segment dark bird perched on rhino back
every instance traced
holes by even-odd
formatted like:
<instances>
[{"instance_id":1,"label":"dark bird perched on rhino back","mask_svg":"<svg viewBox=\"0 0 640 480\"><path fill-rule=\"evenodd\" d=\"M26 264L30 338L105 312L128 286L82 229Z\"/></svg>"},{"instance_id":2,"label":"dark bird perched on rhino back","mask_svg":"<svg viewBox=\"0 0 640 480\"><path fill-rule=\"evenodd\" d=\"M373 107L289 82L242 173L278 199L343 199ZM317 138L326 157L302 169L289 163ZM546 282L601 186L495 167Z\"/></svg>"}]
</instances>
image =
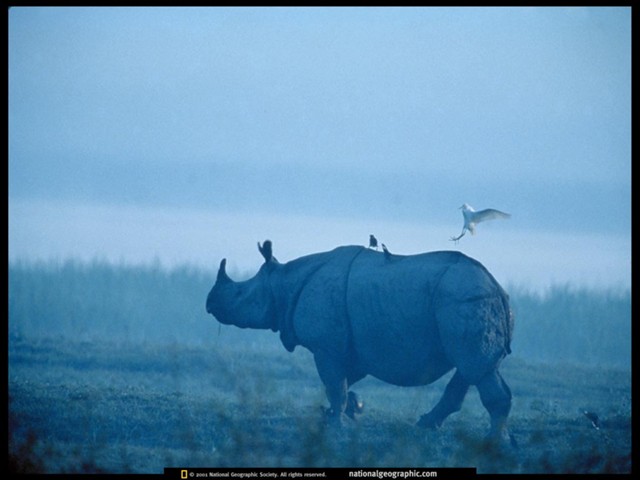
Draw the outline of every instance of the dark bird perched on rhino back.
<instances>
[{"instance_id":1,"label":"dark bird perched on rhino back","mask_svg":"<svg viewBox=\"0 0 640 480\"><path fill-rule=\"evenodd\" d=\"M373 234L370 234L369 239L369 248L375 248L377 251L378 247L378 242L376 238Z\"/></svg>"},{"instance_id":2,"label":"dark bird perched on rhino back","mask_svg":"<svg viewBox=\"0 0 640 480\"><path fill-rule=\"evenodd\" d=\"M345 413L350 415L361 410L361 402L349 392L349 387L369 374L389 383L402 386L427 385L455 369L442 397L432 410L420 418L418 426L438 428L447 416L459 410L470 385L477 386L481 400L491 417L491 434L500 437L507 436L506 423L511 404L511 391L497 370L501 361L510 351L513 323L507 295L489 272L478 262L459 252L445 251L406 256L388 255L359 246L345 246L326 252L308 255L281 265L273 256L271 241L258 246L265 261L254 278L241 282L233 282L225 272L226 260L222 260L216 282L207 298L206 310L222 323L245 328L270 329L279 333L283 345L291 352L298 344L311 351L330 404L329 415L339 423Z\"/></svg>"}]
</instances>

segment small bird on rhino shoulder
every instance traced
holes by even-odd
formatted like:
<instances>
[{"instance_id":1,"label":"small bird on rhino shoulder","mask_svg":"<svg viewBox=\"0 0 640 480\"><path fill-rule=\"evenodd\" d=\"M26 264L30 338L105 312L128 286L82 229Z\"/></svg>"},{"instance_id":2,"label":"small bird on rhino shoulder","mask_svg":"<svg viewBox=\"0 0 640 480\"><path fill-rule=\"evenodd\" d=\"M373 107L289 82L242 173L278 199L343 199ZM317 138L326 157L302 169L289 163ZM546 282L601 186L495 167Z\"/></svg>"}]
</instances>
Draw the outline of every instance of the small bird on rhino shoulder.
<instances>
[{"instance_id":1,"label":"small bird on rhino shoulder","mask_svg":"<svg viewBox=\"0 0 640 480\"><path fill-rule=\"evenodd\" d=\"M370 234L369 239L369 248L375 248L377 251L378 247L378 242L376 238L373 234Z\"/></svg>"}]
</instances>

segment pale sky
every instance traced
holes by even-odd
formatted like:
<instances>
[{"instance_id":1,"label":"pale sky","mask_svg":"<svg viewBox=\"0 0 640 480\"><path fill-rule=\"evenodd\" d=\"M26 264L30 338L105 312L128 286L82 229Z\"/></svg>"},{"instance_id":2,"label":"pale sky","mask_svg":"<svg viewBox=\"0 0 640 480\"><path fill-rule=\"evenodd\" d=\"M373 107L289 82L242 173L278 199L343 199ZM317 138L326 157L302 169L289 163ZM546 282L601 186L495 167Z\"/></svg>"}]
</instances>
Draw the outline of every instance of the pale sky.
<instances>
[{"instance_id":1,"label":"pale sky","mask_svg":"<svg viewBox=\"0 0 640 480\"><path fill-rule=\"evenodd\" d=\"M239 269L255 267L255 241L272 237L282 259L350 243L365 243L372 232L399 253L451 248L463 250L520 283L561 281L630 285L631 238L631 8L49 8L12 8L9 13L9 258L103 257L136 262L157 258L168 263L186 261L207 266L223 256L235 257ZM459 206L466 201L478 209L492 207L512 213L510 220L480 226L476 237L465 236L457 246L447 240L463 227Z\"/></svg>"}]
</instances>

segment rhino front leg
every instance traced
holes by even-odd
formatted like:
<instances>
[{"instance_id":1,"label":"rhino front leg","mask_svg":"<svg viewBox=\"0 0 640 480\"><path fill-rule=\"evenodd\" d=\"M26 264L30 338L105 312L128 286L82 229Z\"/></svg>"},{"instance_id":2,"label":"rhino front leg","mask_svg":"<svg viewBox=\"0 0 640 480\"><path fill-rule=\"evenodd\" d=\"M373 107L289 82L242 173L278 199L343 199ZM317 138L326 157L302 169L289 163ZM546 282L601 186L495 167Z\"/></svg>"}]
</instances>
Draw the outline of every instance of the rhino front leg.
<instances>
[{"instance_id":1,"label":"rhino front leg","mask_svg":"<svg viewBox=\"0 0 640 480\"><path fill-rule=\"evenodd\" d=\"M343 363L332 355L326 352L318 352L313 355L320 378L325 386L326 395L330 404L330 408L327 413L330 421L335 421L340 424L347 405L347 392L348 388L347 377Z\"/></svg>"},{"instance_id":2,"label":"rhino front leg","mask_svg":"<svg viewBox=\"0 0 640 480\"><path fill-rule=\"evenodd\" d=\"M428 413L422 416L416 425L421 427L434 429L440 427L445 418L451 414L460 410L462 403L470 385L462 376L457 370L447 385L444 393L442 397L435 407Z\"/></svg>"},{"instance_id":3,"label":"rhino front leg","mask_svg":"<svg viewBox=\"0 0 640 480\"><path fill-rule=\"evenodd\" d=\"M345 411L346 415L350 418L354 420L356 419L356 415L362 414L364 407L364 403L360 398L355 392L350 390L351 386L358 381L365 377L366 375L359 372L353 371L349 373L347 378L348 386L347 403Z\"/></svg>"}]
</instances>

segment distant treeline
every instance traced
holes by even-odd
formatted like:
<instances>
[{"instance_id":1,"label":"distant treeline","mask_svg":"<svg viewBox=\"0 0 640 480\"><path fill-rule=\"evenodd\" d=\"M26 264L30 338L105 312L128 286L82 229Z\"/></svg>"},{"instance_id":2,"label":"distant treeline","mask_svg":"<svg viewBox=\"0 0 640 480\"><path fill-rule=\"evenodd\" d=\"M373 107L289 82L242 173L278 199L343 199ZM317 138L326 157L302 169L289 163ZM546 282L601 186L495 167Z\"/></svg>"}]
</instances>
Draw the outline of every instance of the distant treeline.
<instances>
[{"instance_id":1,"label":"distant treeline","mask_svg":"<svg viewBox=\"0 0 640 480\"><path fill-rule=\"evenodd\" d=\"M545 294L532 293L520 288L508 289L515 318L515 329L512 347L515 355L538 361L563 361L584 363L594 365L606 365L631 366L631 294L629 290L618 291L581 288L574 288L569 285L551 287Z\"/></svg>"},{"instance_id":2,"label":"distant treeline","mask_svg":"<svg viewBox=\"0 0 640 480\"><path fill-rule=\"evenodd\" d=\"M33 340L58 338L81 341L100 341L122 343L167 343L206 344L214 341L219 332L217 322L205 312L205 298L215 279L215 273L185 266L168 270L159 265L141 266L116 265L98 261L90 263L69 261L62 263L35 263L13 262L9 267L9 339ZM521 288L507 286L516 323L512 349L515 356L534 361L567 362L625 366L631 365L631 291L597 290L558 285L543 294L533 293ZM232 327L225 327L225 342L239 338Z\"/></svg>"}]
</instances>

